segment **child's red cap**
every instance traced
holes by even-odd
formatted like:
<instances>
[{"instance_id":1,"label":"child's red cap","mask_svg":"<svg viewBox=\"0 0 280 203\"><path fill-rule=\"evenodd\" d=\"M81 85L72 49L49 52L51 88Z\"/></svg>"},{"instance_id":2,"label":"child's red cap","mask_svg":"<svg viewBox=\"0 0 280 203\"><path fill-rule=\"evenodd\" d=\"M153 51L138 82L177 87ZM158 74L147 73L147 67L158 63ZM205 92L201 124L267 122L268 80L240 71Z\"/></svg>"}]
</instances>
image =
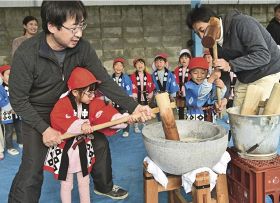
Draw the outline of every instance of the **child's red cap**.
<instances>
[{"instance_id":1,"label":"child's red cap","mask_svg":"<svg viewBox=\"0 0 280 203\"><path fill-rule=\"evenodd\" d=\"M188 65L189 71L190 71L196 68L199 68L207 70L209 69L209 65L206 59L202 57L195 57L191 59L189 63L189 67Z\"/></svg>"},{"instance_id":2,"label":"child's red cap","mask_svg":"<svg viewBox=\"0 0 280 203\"><path fill-rule=\"evenodd\" d=\"M0 73L3 74L3 72L7 71L5 70L10 70L11 68L11 66L9 65L2 65L4 66L0 66Z\"/></svg>"},{"instance_id":3,"label":"child's red cap","mask_svg":"<svg viewBox=\"0 0 280 203\"><path fill-rule=\"evenodd\" d=\"M115 63L120 62L123 64L124 64L125 60L124 58L119 57L115 59L114 58L113 65L115 65Z\"/></svg>"},{"instance_id":4,"label":"child's red cap","mask_svg":"<svg viewBox=\"0 0 280 203\"><path fill-rule=\"evenodd\" d=\"M154 59L154 61L158 58L162 58L166 60L167 60L168 55L165 53L160 53L156 55Z\"/></svg>"},{"instance_id":5,"label":"child's red cap","mask_svg":"<svg viewBox=\"0 0 280 203\"><path fill-rule=\"evenodd\" d=\"M69 78L67 83L68 87L71 90L86 87L94 83L100 83L100 81L96 79L94 75L89 71L85 68L81 67L75 67L72 72Z\"/></svg>"}]
</instances>

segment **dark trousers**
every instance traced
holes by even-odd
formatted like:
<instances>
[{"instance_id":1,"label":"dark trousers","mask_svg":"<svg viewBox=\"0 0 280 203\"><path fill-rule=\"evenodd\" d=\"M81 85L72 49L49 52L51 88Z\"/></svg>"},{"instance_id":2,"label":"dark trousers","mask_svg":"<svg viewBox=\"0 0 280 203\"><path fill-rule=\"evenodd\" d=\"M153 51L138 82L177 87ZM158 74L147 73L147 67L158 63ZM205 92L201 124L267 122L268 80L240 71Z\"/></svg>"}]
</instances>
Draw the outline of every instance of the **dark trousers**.
<instances>
[{"instance_id":1,"label":"dark trousers","mask_svg":"<svg viewBox=\"0 0 280 203\"><path fill-rule=\"evenodd\" d=\"M96 159L92 170L91 175L93 178L94 185L95 189L99 191L99 192L106 193L112 190L113 184L112 176L111 159L111 155L109 146L109 142L104 134L98 132L94 132L93 147Z\"/></svg>"},{"instance_id":2,"label":"dark trousers","mask_svg":"<svg viewBox=\"0 0 280 203\"><path fill-rule=\"evenodd\" d=\"M22 144L22 128L22 121L18 119L15 119L13 123L5 124L4 125L5 132L4 137L5 135L6 148L8 149L13 148L13 130L15 129L16 134L17 138L17 142L18 144Z\"/></svg>"},{"instance_id":3,"label":"dark trousers","mask_svg":"<svg viewBox=\"0 0 280 203\"><path fill-rule=\"evenodd\" d=\"M43 144L42 139L42 135L37 131L29 125L22 121L23 149L22 161L18 171L12 183L11 189L9 194L8 203L38 203L40 197L43 180L43 166L45 158L48 148ZM93 146L95 151L96 161L93 167L92 174L94 177L95 186L99 192L107 192L111 190L113 185L112 180L111 157L108 140L102 133L94 133L95 137L93 142L94 144Z\"/></svg>"},{"instance_id":4,"label":"dark trousers","mask_svg":"<svg viewBox=\"0 0 280 203\"><path fill-rule=\"evenodd\" d=\"M14 179L10 190L8 202L11 203L38 203L40 198L41 188L43 181L43 167L44 161L48 148L43 144L42 139L42 135L37 131L29 125L22 121L23 150L22 161L18 171Z\"/></svg>"}]
</instances>

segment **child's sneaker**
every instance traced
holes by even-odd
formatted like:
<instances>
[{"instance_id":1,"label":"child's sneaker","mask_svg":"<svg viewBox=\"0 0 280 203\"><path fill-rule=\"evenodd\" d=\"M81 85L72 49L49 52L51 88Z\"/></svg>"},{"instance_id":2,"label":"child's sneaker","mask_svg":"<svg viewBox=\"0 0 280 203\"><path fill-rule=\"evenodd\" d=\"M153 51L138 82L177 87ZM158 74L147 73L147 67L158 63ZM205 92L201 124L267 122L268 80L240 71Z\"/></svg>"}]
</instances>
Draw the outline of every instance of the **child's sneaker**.
<instances>
[{"instance_id":1,"label":"child's sneaker","mask_svg":"<svg viewBox=\"0 0 280 203\"><path fill-rule=\"evenodd\" d=\"M6 151L11 155L14 156L19 154L19 151L17 149L11 148Z\"/></svg>"},{"instance_id":2,"label":"child's sneaker","mask_svg":"<svg viewBox=\"0 0 280 203\"><path fill-rule=\"evenodd\" d=\"M129 132L125 131L125 133L124 131L122 136L124 137L128 137L129 136Z\"/></svg>"},{"instance_id":3,"label":"child's sneaker","mask_svg":"<svg viewBox=\"0 0 280 203\"><path fill-rule=\"evenodd\" d=\"M4 158L4 153L2 151L0 154L0 160L3 160Z\"/></svg>"},{"instance_id":4,"label":"child's sneaker","mask_svg":"<svg viewBox=\"0 0 280 203\"><path fill-rule=\"evenodd\" d=\"M18 145L20 149L23 149L23 144L20 144Z\"/></svg>"},{"instance_id":5,"label":"child's sneaker","mask_svg":"<svg viewBox=\"0 0 280 203\"><path fill-rule=\"evenodd\" d=\"M137 133L141 133L141 131L138 126L135 126L134 128L134 132Z\"/></svg>"}]
</instances>

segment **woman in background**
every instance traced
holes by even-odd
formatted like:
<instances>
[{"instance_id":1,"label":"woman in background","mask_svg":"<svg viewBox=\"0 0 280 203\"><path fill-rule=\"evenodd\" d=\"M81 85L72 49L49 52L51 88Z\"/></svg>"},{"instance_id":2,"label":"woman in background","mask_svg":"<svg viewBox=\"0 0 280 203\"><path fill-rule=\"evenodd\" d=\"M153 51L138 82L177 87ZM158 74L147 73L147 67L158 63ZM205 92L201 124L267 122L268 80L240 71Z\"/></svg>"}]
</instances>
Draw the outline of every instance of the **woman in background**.
<instances>
[{"instance_id":1,"label":"woman in background","mask_svg":"<svg viewBox=\"0 0 280 203\"><path fill-rule=\"evenodd\" d=\"M34 36L37 33L38 29L38 19L33 16L26 16L23 20L23 27L24 29L23 36L19 37L14 39L12 45L12 58L16 50L20 45L22 42L29 38Z\"/></svg>"}]
</instances>

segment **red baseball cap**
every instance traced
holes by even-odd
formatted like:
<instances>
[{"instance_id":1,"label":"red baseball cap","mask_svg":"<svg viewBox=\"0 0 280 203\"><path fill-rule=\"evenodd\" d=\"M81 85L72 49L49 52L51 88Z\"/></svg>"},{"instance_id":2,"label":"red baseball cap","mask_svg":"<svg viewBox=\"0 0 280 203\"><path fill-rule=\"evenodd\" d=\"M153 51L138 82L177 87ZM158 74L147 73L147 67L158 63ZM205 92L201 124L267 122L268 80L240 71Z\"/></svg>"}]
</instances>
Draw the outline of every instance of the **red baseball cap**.
<instances>
[{"instance_id":1,"label":"red baseball cap","mask_svg":"<svg viewBox=\"0 0 280 203\"><path fill-rule=\"evenodd\" d=\"M121 62L123 65L125 61L125 59L121 57L117 57L119 58L115 58L113 62L113 65L118 62Z\"/></svg>"},{"instance_id":2,"label":"red baseball cap","mask_svg":"<svg viewBox=\"0 0 280 203\"><path fill-rule=\"evenodd\" d=\"M91 84L96 83L100 83L100 81L96 79L94 75L88 70L86 68L80 67L75 67L72 72L69 78L67 83L68 87L71 90L86 87L90 85Z\"/></svg>"},{"instance_id":3,"label":"red baseball cap","mask_svg":"<svg viewBox=\"0 0 280 203\"><path fill-rule=\"evenodd\" d=\"M196 68L199 68L207 70L209 69L209 65L206 59L202 57L194 57L193 59L192 57L189 63L189 66L188 67L190 71Z\"/></svg>"},{"instance_id":4,"label":"red baseball cap","mask_svg":"<svg viewBox=\"0 0 280 203\"><path fill-rule=\"evenodd\" d=\"M166 60L167 62L167 57L169 56L165 53L160 53L156 55L154 59L154 61L158 58L162 58Z\"/></svg>"},{"instance_id":5,"label":"red baseball cap","mask_svg":"<svg viewBox=\"0 0 280 203\"><path fill-rule=\"evenodd\" d=\"M11 68L11 66L9 65L2 65L4 66L0 66L0 73L3 74L3 72L7 71L5 70L10 70Z\"/></svg>"}]
</instances>

